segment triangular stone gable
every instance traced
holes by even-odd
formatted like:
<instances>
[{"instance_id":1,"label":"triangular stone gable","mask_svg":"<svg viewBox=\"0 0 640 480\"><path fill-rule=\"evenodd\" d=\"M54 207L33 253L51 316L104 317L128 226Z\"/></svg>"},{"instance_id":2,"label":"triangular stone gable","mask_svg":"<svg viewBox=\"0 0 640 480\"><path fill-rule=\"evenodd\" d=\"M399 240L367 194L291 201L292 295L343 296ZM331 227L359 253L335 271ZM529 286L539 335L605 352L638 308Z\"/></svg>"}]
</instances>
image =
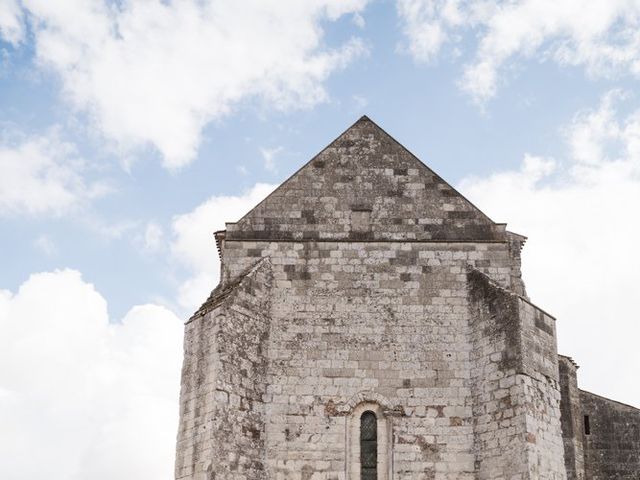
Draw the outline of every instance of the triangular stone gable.
<instances>
[{"instance_id":1,"label":"triangular stone gable","mask_svg":"<svg viewBox=\"0 0 640 480\"><path fill-rule=\"evenodd\" d=\"M398 240L479 241L504 240L504 225L494 223L485 215L365 115L235 224L227 224L226 239L303 240L346 240L363 241Z\"/></svg>"}]
</instances>

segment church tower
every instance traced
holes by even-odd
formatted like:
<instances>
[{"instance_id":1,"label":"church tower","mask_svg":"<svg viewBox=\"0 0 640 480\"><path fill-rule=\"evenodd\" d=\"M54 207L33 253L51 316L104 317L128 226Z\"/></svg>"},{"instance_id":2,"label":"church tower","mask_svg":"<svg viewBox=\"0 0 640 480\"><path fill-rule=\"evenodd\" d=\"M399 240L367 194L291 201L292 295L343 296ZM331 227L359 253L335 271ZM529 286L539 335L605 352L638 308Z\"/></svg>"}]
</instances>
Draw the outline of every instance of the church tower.
<instances>
[{"instance_id":1,"label":"church tower","mask_svg":"<svg viewBox=\"0 0 640 480\"><path fill-rule=\"evenodd\" d=\"M563 435L561 423L561 390L554 318L529 301L520 275L520 252L526 237L507 231L504 224L495 223L366 116L360 119L240 220L216 234L222 267L221 282L186 325L176 469L176 480L558 480L583 478L583 443ZM569 411L580 425L579 391L572 383ZM566 381L575 380L575 366L564 356ZM571 475L567 476L565 448L573 452Z\"/></svg>"}]
</instances>

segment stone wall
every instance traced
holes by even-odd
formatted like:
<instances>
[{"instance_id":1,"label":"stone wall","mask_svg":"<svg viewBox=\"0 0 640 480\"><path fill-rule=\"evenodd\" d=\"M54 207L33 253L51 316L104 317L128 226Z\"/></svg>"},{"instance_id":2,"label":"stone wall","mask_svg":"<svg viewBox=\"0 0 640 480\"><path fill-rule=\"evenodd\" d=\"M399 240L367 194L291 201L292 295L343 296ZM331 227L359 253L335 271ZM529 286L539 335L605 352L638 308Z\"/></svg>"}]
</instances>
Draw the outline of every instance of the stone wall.
<instances>
[{"instance_id":1,"label":"stone wall","mask_svg":"<svg viewBox=\"0 0 640 480\"><path fill-rule=\"evenodd\" d=\"M477 457L476 470L480 480L521 479L565 479L561 438L559 400L554 320L524 299L501 287L479 271L473 269L468 272L470 318L472 330L471 340L473 416Z\"/></svg>"},{"instance_id":2,"label":"stone wall","mask_svg":"<svg viewBox=\"0 0 640 480\"><path fill-rule=\"evenodd\" d=\"M505 226L493 222L459 193L368 118L363 117L285 182L247 215L236 223L227 225L227 238L234 239L311 240L452 240L456 241L505 240Z\"/></svg>"},{"instance_id":3,"label":"stone wall","mask_svg":"<svg viewBox=\"0 0 640 480\"><path fill-rule=\"evenodd\" d=\"M640 410L599 396L585 391L579 391L584 423L584 416L588 416L589 428L589 434L584 434L584 449L586 480L637 480L640 475Z\"/></svg>"},{"instance_id":4,"label":"stone wall","mask_svg":"<svg viewBox=\"0 0 640 480\"><path fill-rule=\"evenodd\" d=\"M266 343L270 322L270 296L271 274L269 260L263 260L243 274L233 283L216 290L208 300L186 325L184 356L180 402L180 419L176 465L176 479L209 480L264 480L265 433L264 428L264 402L267 361Z\"/></svg>"},{"instance_id":5,"label":"stone wall","mask_svg":"<svg viewBox=\"0 0 640 480\"><path fill-rule=\"evenodd\" d=\"M471 358L473 365L471 372L473 418L475 441L477 479L484 480L519 478L527 462L522 440L525 436L524 422L519 417L514 404L521 386L517 384L517 370L520 362L521 350L519 335L517 298L494 285L486 276L472 269L468 274L469 306L470 323L472 330Z\"/></svg>"},{"instance_id":6,"label":"stone wall","mask_svg":"<svg viewBox=\"0 0 640 480\"><path fill-rule=\"evenodd\" d=\"M562 420L562 428L567 476L568 480L625 480L638 479L640 474L640 409L619 403L588 392L579 390L577 382L577 366L570 357L559 356L559 367L562 398L561 402Z\"/></svg>"},{"instance_id":7,"label":"stone wall","mask_svg":"<svg viewBox=\"0 0 640 480\"><path fill-rule=\"evenodd\" d=\"M583 438L583 417L577 381L577 366L570 357L559 355L559 374L561 390L561 418L564 448L565 464L568 480L585 480Z\"/></svg>"},{"instance_id":8,"label":"stone wall","mask_svg":"<svg viewBox=\"0 0 640 480\"><path fill-rule=\"evenodd\" d=\"M354 398L369 401L374 398L383 403L393 432L392 464L394 479L474 479L475 460L469 376L470 352L466 281L466 265L480 265L507 286L510 280L510 259L507 245L501 242L473 244L438 242L260 242L227 240L224 247L225 262L231 275L259 256L269 257L273 266L272 319L269 341L268 393L266 398L268 470L272 479L298 479L313 474L314 479L342 479L348 469L347 444L349 417Z\"/></svg>"},{"instance_id":9,"label":"stone wall","mask_svg":"<svg viewBox=\"0 0 640 480\"><path fill-rule=\"evenodd\" d=\"M506 232L504 224L497 225L372 122L364 117L238 222L217 235L222 259L222 283L187 326L176 478L194 480L358 480L358 415L367 408L377 414L379 435L378 480L564 480L554 320L518 294L526 294L520 272L520 251L525 237Z\"/></svg>"},{"instance_id":10,"label":"stone wall","mask_svg":"<svg viewBox=\"0 0 640 480\"><path fill-rule=\"evenodd\" d=\"M478 467L474 423L472 371L475 362L467 292L467 265L477 266L506 287L511 281L511 261L508 243L388 242L331 242L243 241L225 239L223 254L230 278L260 257L269 257L273 267L272 314L268 348L269 356L266 403L266 438L268 479L343 479L348 471L349 418L356 399L381 402L392 432L391 473L394 479L475 479ZM507 294L514 307L516 327L502 330L513 341L512 375L497 379L497 388L483 408L501 419L495 439L518 428L517 434L500 446L514 447L520 473L531 465L541 465L541 476L520 478L565 478L548 474L547 470L563 471L559 427L557 371L554 321L516 295ZM517 426L507 425L509 410L518 414ZM509 396L502 410L496 401L505 389ZM500 352L503 345L492 338L493 353ZM501 453L501 462L513 462L513 456ZM491 329L489 323L478 323L479 332ZM526 403L528 410L517 410Z\"/></svg>"},{"instance_id":11,"label":"stone wall","mask_svg":"<svg viewBox=\"0 0 640 480\"><path fill-rule=\"evenodd\" d=\"M515 293L523 297L528 299L524 282L522 278L521 265L521 253L526 240L524 236L507 231L506 233L509 243L510 256L512 261L511 266L511 280L510 289Z\"/></svg>"}]
</instances>

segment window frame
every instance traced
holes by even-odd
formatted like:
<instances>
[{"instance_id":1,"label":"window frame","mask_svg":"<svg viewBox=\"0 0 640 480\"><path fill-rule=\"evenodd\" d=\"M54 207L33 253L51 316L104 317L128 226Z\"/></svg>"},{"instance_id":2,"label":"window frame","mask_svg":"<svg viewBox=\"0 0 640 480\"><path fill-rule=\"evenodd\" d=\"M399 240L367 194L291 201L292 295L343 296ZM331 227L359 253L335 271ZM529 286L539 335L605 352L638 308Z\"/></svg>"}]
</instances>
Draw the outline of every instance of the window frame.
<instances>
[{"instance_id":1,"label":"window frame","mask_svg":"<svg viewBox=\"0 0 640 480\"><path fill-rule=\"evenodd\" d=\"M347 428L347 480L361 480L361 441L360 437L361 417L365 412L370 411L375 415L377 422L377 480L387 480L391 478L391 470L392 466L391 455L391 435L390 418L385 415L382 406L375 402L366 401L355 406L348 417Z\"/></svg>"},{"instance_id":2,"label":"window frame","mask_svg":"<svg viewBox=\"0 0 640 480\"><path fill-rule=\"evenodd\" d=\"M378 448L377 429L378 419L375 413L370 410L365 410L360 417L360 454L361 480L377 480L377 470ZM365 470L369 471L365 476Z\"/></svg>"}]
</instances>

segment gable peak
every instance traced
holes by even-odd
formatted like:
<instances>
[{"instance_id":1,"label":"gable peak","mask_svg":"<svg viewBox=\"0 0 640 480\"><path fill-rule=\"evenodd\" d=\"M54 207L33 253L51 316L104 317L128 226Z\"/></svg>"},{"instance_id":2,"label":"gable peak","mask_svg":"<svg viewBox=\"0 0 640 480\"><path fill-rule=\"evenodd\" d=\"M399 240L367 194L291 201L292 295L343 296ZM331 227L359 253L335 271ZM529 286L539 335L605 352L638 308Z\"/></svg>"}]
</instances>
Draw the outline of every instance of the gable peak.
<instances>
[{"instance_id":1,"label":"gable peak","mask_svg":"<svg viewBox=\"0 0 640 480\"><path fill-rule=\"evenodd\" d=\"M235 224L227 224L227 239L314 240L349 240L480 241L504 241L504 225L496 224L366 115L362 116L275 190L275 191Z\"/></svg>"}]
</instances>

